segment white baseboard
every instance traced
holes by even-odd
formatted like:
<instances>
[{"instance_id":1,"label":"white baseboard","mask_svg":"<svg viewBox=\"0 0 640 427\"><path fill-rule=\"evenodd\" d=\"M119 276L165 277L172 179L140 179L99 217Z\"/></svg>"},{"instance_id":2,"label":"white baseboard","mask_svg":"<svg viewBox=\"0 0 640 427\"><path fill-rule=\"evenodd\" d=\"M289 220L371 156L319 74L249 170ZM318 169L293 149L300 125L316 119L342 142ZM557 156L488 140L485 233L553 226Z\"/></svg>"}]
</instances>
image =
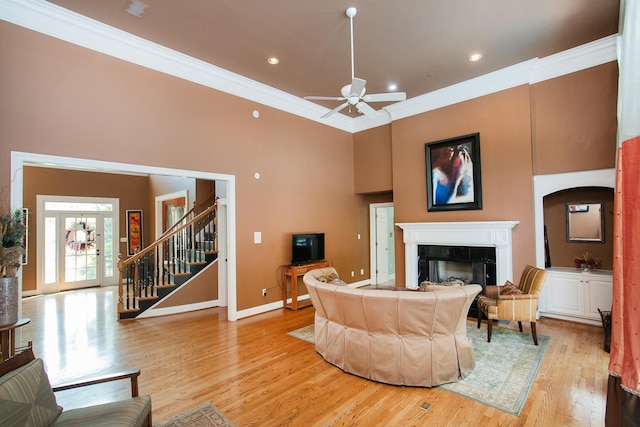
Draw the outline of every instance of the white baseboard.
<instances>
[{"instance_id":1,"label":"white baseboard","mask_svg":"<svg viewBox=\"0 0 640 427\"><path fill-rule=\"evenodd\" d=\"M210 308L219 307L219 301L217 300L203 302L178 306L163 308L151 308L145 311L135 318L137 319L146 318L176 314L188 312Z\"/></svg>"}]
</instances>

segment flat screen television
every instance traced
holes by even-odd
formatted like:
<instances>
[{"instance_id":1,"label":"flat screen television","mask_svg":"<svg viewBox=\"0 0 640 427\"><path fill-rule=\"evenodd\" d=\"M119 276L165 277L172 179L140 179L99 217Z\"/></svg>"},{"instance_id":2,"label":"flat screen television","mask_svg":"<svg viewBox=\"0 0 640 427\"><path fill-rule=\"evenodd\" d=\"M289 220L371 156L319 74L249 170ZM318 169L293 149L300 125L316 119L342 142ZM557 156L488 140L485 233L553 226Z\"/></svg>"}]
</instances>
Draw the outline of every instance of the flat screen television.
<instances>
[{"instance_id":1,"label":"flat screen television","mask_svg":"<svg viewBox=\"0 0 640 427\"><path fill-rule=\"evenodd\" d=\"M298 265L318 261L324 260L324 233L301 233L292 235L292 257L291 264Z\"/></svg>"}]
</instances>

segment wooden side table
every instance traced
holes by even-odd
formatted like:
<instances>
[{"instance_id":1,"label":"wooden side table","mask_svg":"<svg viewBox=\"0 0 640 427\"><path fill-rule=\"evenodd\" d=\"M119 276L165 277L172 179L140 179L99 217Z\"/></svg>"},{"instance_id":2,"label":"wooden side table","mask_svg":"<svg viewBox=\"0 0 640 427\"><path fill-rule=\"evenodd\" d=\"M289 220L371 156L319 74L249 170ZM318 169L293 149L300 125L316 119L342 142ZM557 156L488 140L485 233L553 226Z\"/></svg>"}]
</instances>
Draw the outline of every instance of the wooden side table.
<instances>
[{"instance_id":1,"label":"wooden side table","mask_svg":"<svg viewBox=\"0 0 640 427\"><path fill-rule=\"evenodd\" d=\"M5 326L0 328L0 361L7 360L15 354L15 329L25 325L30 322L30 318L19 318L17 322L13 324Z\"/></svg>"},{"instance_id":2,"label":"wooden side table","mask_svg":"<svg viewBox=\"0 0 640 427\"><path fill-rule=\"evenodd\" d=\"M311 305L311 301L309 300L298 302L298 278L311 270L320 268L331 267L333 262L327 261L321 261L319 262L309 263L301 265L288 265L283 268L282 285L283 308L287 308L295 311L301 308L306 307ZM291 304L287 303L288 292L287 291L287 278L289 278L291 282Z\"/></svg>"}]
</instances>

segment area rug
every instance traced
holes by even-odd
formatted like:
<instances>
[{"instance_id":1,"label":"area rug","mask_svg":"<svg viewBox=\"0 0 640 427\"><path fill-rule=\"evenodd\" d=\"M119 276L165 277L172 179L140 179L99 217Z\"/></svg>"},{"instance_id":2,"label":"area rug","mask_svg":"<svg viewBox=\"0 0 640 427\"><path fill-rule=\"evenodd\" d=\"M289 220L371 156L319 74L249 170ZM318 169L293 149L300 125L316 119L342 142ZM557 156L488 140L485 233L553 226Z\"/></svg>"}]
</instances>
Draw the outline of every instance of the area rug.
<instances>
[{"instance_id":1,"label":"area rug","mask_svg":"<svg viewBox=\"0 0 640 427\"><path fill-rule=\"evenodd\" d=\"M475 321L468 321L467 326L467 335L473 342L476 360L476 366L466 377L456 383L446 384L439 387L446 390L514 415L519 415L525 403L550 339L548 336L538 334L539 345L535 346L530 332L520 332L494 325L492 332L492 339L491 343L486 342L487 335L486 322L478 330ZM314 343L314 332L313 324L288 333L290 335L308 342Z\"/></svg>"},{"instance_id":2,"label":"area rug","mask_svg":"<svg viewBox=\"0 0 640 427\"><path fill-rule=\"evenodd\" d=\"M172 418L161 424L155 424L154 427L183 427L187 426L194 427L235 427L235 425L210 402L207 402L197 407L182 413Z\"/></svg>"},{"instance_id":3,"label":"area rug","mask_svg":"<svg viewBox=\"0 0 640 427\"><path fill-rule=\"evenodd\" d=\"M309 325L287 333L289 335L315 345L314 336L314 324Z\"/></svg>"}]
</instances>

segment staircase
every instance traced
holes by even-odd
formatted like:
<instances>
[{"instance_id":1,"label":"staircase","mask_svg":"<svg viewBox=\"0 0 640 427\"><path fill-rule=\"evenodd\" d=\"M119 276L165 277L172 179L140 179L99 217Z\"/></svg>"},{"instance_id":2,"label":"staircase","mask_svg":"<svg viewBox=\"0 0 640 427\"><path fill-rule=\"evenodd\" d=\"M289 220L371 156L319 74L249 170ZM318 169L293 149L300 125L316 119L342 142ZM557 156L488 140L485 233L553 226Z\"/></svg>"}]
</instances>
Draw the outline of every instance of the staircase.
<instances>
[{"instance_id":1,"label":"staircase","mask_svg":"<svg viewBox=\"0 0 640 427\"><path fill-rule=\"evenodd\" d=\"M119 279L118 320L137 318L142 313L190 280L208 265L217 260L217 205L214 201L214 195L212 193L200 201L195 203L193 208L189 211L173 226L166 231L154 242L146 248L125 260L118 261Z\"/></svg>"}]
</instances>

